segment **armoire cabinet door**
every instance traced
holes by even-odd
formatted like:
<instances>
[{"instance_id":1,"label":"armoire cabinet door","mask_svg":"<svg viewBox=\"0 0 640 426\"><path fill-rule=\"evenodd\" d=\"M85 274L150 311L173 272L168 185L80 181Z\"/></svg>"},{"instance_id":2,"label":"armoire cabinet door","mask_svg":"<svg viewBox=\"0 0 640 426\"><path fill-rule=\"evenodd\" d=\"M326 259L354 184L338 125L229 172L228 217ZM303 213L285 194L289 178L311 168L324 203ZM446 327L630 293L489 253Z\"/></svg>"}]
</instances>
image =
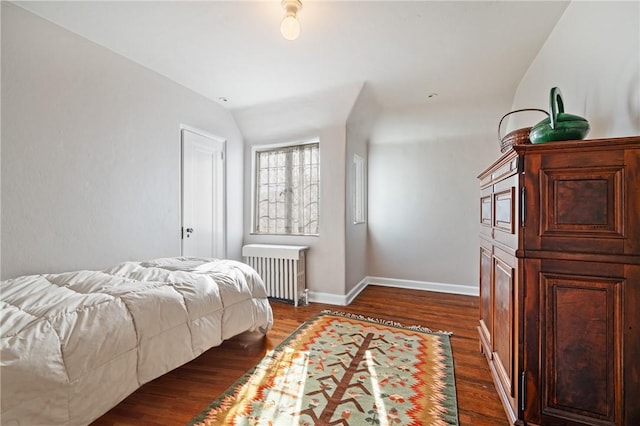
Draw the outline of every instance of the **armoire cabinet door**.
<instances>
[{"instance_id":1,"label":"armoire cabinet door","mask_svg":"<svg viewBox=\"0 0 640 426\"><path fill-rule=\"evenodd\" d=\"M640 180L637 175L640 164L640 150L623 145L604 151L598 145L590 153L589 148L577 150L543 150L527 153L525 162L526 218L524 248L528 250L555 251L565 253L615 254L640 255L640 222L634 214L640 206Z\"/></svg>"},{"instance_id":2,"label":"armoire cabinet door","mask_svg":"<svg viewBox=\"0 0 640 426\"><path fill-rule=\"evenodd\" d=\"M589 419L610 422L613 426L621 414L620 399L616 395L621 395L621 353L622 335L620 327L622 318L621 296L624 280L575 275L555 274L543 274L541 280L543 304L542 321L542 353L546 354L543 364L542 414L546 416L567 418L582 421Z\"/></svg>"},{"instance_id":3,"label":"armoire cabinet door","mask_svg":"<svg viewBox=\"0 0 640 426\"><path fill-rule=\"evenodd\" d=\"M493 320L493 300L492 277L492 269L493 257L491 244L483 241L480 248L480 321L479 330L481 341L482 349L489 360L492 356L492 346Z\"/></svg>"},{"instance_id":4,"label":"armoire cabinet door","mask_svg":"<svg viewBox=\"0 0 640 426\"><path fill-rule=\"evenodd\" d=\"M493 328L492 337L493 351L492 355L494 367L503 392L503 400L508 401L511 411L510 416L515 420L517 411L516 392L517 369L516 365L517 353L517 331L515 292L517 276L517 258L500 249L494 247L493 264Z\"/></svg>"},{"instance_id":5,"label":"armoire cabinet door","mask_svg":"<svg viewBox=\"0 0 640 426\"><path fill-rule=\"evenodd\" d=\"M528 330L525 344L527 353L525 363L528 380L527 393L533 397L528 400L527 415L529 424L552 425L631 425L630 420L639 411L631 405L638 403L628 399L629 395L638 394L638 384L633 382L632 375L625 378L625 367L637 371L638 363L624 348L625 336L634 331L628 320L638 315L626 311L638 294L637 283L632 282L640 268L611 264L550 260L525 260L528 318L524 325Z\"/></svg>"}]
</instances>

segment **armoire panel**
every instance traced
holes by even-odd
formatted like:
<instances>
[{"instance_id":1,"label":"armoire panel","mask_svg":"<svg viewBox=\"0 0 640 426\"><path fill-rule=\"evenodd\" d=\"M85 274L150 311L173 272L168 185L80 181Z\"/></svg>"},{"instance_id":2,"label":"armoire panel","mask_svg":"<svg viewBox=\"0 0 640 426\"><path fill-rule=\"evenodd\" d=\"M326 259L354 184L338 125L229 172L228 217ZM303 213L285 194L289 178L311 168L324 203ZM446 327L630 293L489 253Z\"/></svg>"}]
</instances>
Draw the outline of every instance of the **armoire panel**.
<instances>
[{"instance_id":1,"label":"armoire panel","mask_svg":"<svg viewBox=\"0 0 640 426\"><path fill-rule=\"evenodd\" d=\"M622 365L622 332L621 328L623 307L621 302L624 280L587 276L548 274L543 272L540 282L540 289L543 311L540 316L542 320L542 352L547 354L541 375L543 395L542 411L544 415L588 423L598 421L613 425L620 418L621 410L618 396L622 392L620 372Z\"/></svg>"}]
</instances>

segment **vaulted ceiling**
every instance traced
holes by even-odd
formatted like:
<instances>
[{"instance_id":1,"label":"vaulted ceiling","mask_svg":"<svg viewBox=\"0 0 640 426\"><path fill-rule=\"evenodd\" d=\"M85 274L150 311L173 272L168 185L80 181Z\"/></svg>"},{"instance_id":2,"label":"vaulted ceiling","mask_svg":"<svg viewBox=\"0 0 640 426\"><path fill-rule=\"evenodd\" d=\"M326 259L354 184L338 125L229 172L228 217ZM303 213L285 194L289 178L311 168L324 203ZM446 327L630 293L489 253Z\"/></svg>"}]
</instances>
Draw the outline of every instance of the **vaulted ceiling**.
<instances>
[{"instance_id":1,"label":"vaulted ceiling","mask_svg":"<svg viewBox=\"0 0 640 426\"><path fill-rule=\"evenodd\" d=\"M235 114L262 105L274 105L289 99L327 93L345 97L346 111L353 104L354 88L366 84L383 110L408 109L434 102L448 105L471 104L481 99L494 98L510 103L521 79L567 6L568 2L550 1L341 1L303 0L303 9L297 14L303 30L296 41L286 41L278 30L284 13L279 0L264 1L153 1L123 2L119 1L15 2L20 6L161 74L223 105Z\"/></svg>"}]
</instances>

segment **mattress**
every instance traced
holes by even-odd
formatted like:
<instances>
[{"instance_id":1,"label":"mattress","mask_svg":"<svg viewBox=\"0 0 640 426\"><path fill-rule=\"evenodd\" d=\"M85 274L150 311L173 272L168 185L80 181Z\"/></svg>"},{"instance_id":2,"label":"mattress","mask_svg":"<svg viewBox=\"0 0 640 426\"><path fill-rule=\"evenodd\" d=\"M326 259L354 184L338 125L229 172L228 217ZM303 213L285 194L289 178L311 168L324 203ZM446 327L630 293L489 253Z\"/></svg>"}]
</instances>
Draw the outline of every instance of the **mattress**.
<instances>
[{"instance_id":1,"label":"mattress","mask_svg":"<svg viewBox=\"0 0 640 426\"><path fill-rule=\"evenodd\" d=\"M256 272L246 264L230 260L176 257L140 262L124 262L101 271L78 271L66 273L24 276L0 282L0 340L1 424L79 425L89 423L110 409L143 384L193 359L205 351L238 334L248 331L266 332L271 328L273 319L264 284Z\"/></svg>"}]
</instances>

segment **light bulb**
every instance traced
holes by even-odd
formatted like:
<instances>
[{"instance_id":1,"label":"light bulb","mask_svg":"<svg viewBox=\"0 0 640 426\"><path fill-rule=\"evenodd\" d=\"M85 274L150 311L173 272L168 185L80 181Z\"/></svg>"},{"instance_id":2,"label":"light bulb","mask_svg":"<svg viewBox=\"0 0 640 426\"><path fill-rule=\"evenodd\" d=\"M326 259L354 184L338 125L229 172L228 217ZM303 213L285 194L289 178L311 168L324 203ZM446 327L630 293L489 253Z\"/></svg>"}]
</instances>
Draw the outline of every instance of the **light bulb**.
<instances>
[{"instance_id":1,"label":"light bulb","mask_svg":"<svg viewBox=\"0 0 640 426\"><path fill-rule=\"evenodd\" d=\"M296 40L300 34L301 27L295 15L288 15L282 20L281 27L281 32L284 38L288 40Z\"/></svg>"}]
</instances>

